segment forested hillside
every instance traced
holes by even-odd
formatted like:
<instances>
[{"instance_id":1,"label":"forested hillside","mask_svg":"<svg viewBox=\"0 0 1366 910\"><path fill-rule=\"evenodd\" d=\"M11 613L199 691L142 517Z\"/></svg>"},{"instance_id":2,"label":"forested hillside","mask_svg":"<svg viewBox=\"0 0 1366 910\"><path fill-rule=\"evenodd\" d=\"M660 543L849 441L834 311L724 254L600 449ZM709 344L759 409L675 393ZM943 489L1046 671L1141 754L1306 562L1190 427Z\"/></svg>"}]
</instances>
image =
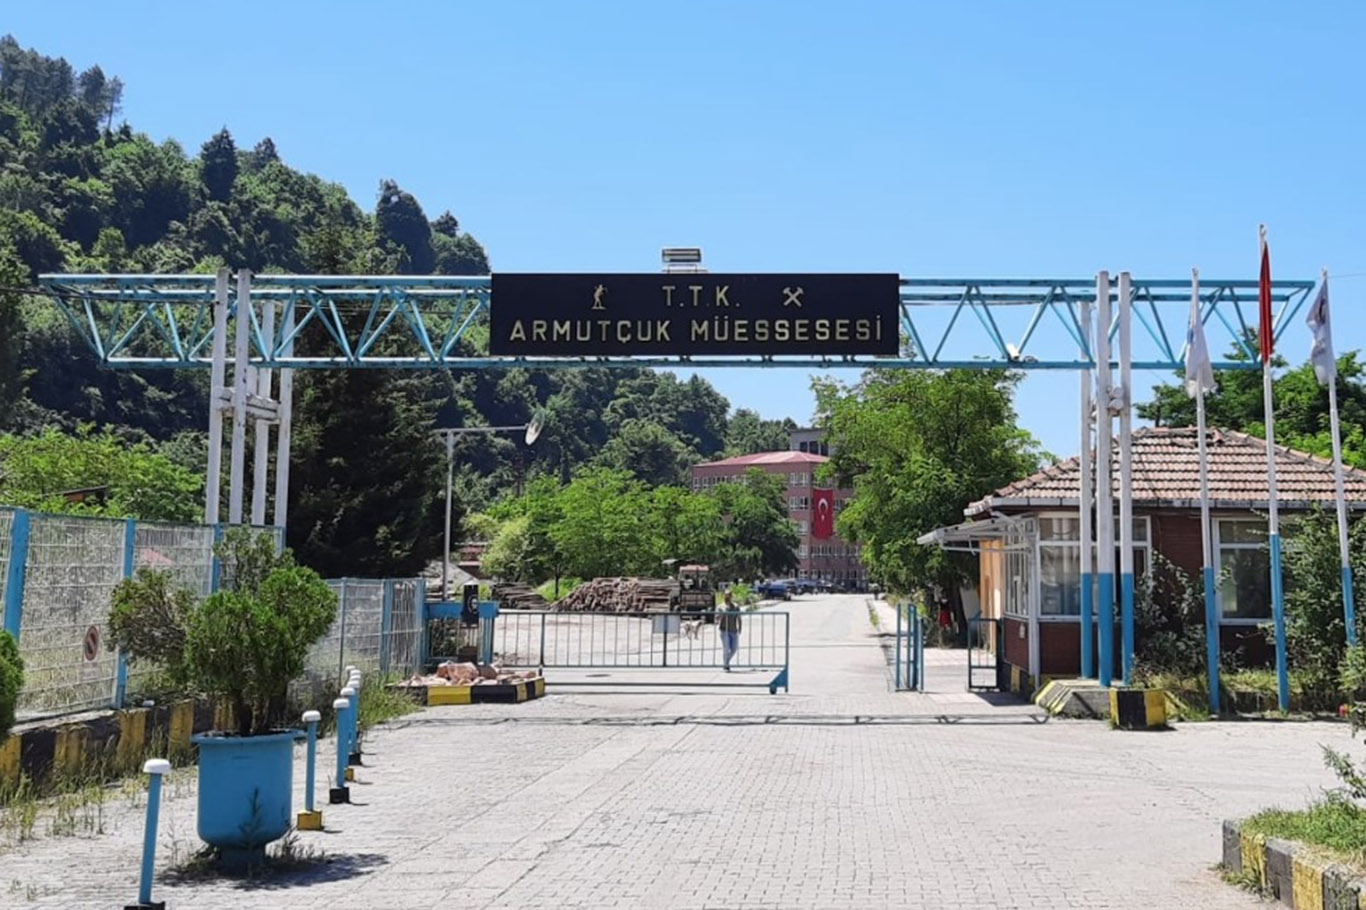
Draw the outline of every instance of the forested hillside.
<instances>
[{"instance_id":1,"label":"forested hillside","mask_svg":"<svg viewBox=\"0 0 1366 910\"><path fill-rule=\"evenodd\" d=\"M48 301L23 292L41 272L211 272L220 267L303 273L488 274L490 257L449 210L430 219L418 200L391 179L378 180L376 197L360 205L339 185L289 167L269 136L239 146L227 126L190 152L173 138L158 142L121 118L125 86L95 65L78 72L67 60L43 55L8 37L0 40L0 431L9 435L0 458L23 459L45 470L0 471L0 502L52 503L60 489L21 489L22 483L93 487L109 483L107 459L69 459L51 431L113 438L157 463L155 475L168 465L201 477L206 454L207 371L103 371ZM398 574L418 571L440 552L444 473L443 449L430 432L437 425L522 424L538 409L548 415L545 433L530 449L514 438L471 437L461 440L457 455L460 510L480 510L540 475L565 483L584 465L618 468L649 484L684 482L688 464L696 459L785 447L789 425L737 411L705 380L649 371L457 372L303 371L296 378L296 425L288 540L304 561L327 574ZM178 481L164 515L194 514L198 493ZM74 510L129 510L132 494L71 504ZM87 476L70 467L103 464Z\"/></svg>"}]
</instances>

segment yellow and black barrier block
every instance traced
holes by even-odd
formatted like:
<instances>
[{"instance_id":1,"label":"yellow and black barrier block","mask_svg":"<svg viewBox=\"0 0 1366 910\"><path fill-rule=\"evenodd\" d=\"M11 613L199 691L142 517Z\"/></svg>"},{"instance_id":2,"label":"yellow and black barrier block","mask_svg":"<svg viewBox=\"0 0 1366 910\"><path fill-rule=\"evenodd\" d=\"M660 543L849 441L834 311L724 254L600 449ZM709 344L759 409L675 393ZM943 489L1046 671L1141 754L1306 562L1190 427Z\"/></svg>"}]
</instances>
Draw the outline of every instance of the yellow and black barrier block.
<instances>
[{"instance_id":1,"label":"yellow and black barrier block","mask_svg":"<svg viewBox=\"0 0 1366 910\"><path fill-rule=\"evenodd\" d=\"M1167 727L1166 695L1164 690L1151 688L1113 688L1109 690L1110 720L1115 727L1125 730L1142 730L1163 729Z\"/></svg>"},{"instance_id":2,"label":"yellow and black barrier block","mask_svg":"<svg viewBox=\"0 0 1366 910\"><path fill-rule=\"evenodd\" d=\"M1297 910L1350 910L1366 906L1366 882L1357 877L1351 869L1327 860L1322 852L1312 851L1297 843L1244 832L1238 821L1224 821L1222 832L1223 869L1243 883L1258 889L1265 895Z\"/></svg>"},{"instance_id":3,"label":"yellow and black barrier block","mask_svg":"<svg viewBox=\"0 0 1366 910\"><path fill-rule=\"evenodd\" d=\"M392 690L404 693L421 705L431 706L478 704L484 703L513 704L544 697L545 692L545 678L539 677L529 680L523 680L513 683L488 683L466 686L390 686Z\"/></svg>"}]
</instances>

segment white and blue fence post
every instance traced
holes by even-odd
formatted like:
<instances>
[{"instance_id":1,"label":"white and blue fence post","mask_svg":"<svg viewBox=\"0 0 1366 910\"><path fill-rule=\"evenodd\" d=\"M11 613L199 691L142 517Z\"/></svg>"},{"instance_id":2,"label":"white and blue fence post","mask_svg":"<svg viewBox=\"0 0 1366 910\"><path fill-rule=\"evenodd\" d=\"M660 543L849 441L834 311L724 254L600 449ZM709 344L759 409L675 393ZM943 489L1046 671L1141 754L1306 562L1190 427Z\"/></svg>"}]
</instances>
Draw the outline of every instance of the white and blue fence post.
<instances>
[{"instance_id":1,"label":"white and blue fence post","mask_svg":"<svg viewBox=\"0 0 1366 910\"><path fill-rule=\"evenodd\" d=\"M302 830L321 830L322 826L321 812L315 809L314 799L316 775L316 740L317 728L321 718L320 712L313 710L303 712L302 718L307 730L305 809L298 816L296 827Z\"/></svg>"},{"instance_id":2,"label":"white and blue fence post","mask_svg":"<svg viewBox=\"0 0 1366 910\"><path fill-rule=\"evenodd\" d=\"M1282 551L1280 534L1274 529L1269 535L1270 549L1273 620L1278 688L1278 707L1283 712L1290 710L1290 692L1288 675L1282 564Z\"/></svg>"},{"instance_id":3,"label":"white and blue fence post","mask_svg":"<svg viewBox=\"0 0 1366 910\"><path fill-rule=\"evenodd\" d=\"M917 610L915 618L916 632L915 638L916 642L916 674L917 678L916 691L925 692L924 637L925 639L924 619Z\"/></svg>"},{"instance_id":4,"label":"white and blue fence post","mask_svg":"<svg viewBox=\"0 0 1366 910\"><path fill-rule=\"evenodd\" d=\"M392 579L385 579L382 584L382 598L381 629L379 647L379 673L381 677L386 677L389 672L391 660L391 646L394 602L396 581Z\"/></svg>"},{"instance_id":5,"label":"white and blue fence post","mask_svg":"<svg viewBox=\"0 0 1366 910\"><path fill-rule=\"evenodd\" d=\"M135 519L129 517L125 522L125 532L122 568L123 579L131 578L134 572L136 528ZM116 672L114 698L114 707L119 710L124 706L127 688L128 668L127 655L119 648L116 658Z\"/></svg>"},{"instance_id":6,"label":"white and blue fence post","mask_svg":"<svg viewBox=\"0 0 1366 910\"><path fill-rule=\"evenodd\" d=\"M28 512L22 508L13 513L9 559L5 588L5 597L3 605L3 628L11 634L17 641L20 637L21 619L29 538L30 520Z\"/></svg>"},{"instance_id":7,"label":"white and blue fence post","mask_svg":"<svg viewBox=\"0 0 1366 910\"><path fill-rule=\"evenodd\" d=\"M210 567L210 593L215 593L221 588L221 562L217 553L217 548L223 537L223 529L221 524L215 523L212 530L212 537Z\"/></svg>"},{"instance_id":8,"label":"white and blue fence post","mask_svg":"<svg viewBox=\"0 0 1366 910\"><path fill-rule=\"evenodd\" d=\"M492 663L494 654L495 625L498 614L498 606L496 602L480 602L478 606L479 628L479 651L478 655L479 663L486 665Z\"/></svg>"},{"instance_id":9,"label":"white and blue fence post","mask_svg":"<svg viewBox=\"0 0 1366 910\"><path fill-rule=\"evenodd\" d=\"M902 689L901 654L902 628L902 611L905 606L899 603L896 606L896 628L894 652L894 689L898 690Z\"/></svg>"},{"instance_id":10,"label":"white and blue fence post","mask_svg":"<svg viewBox=\"0 0 1366 910\"><path fill-rule=\"evenodd\" d=\"M343 775L348 782L354 778L349 770L352 760L355 734L356 706L357 702L355 690L349 684L341 689L339 694L341 699L347 701L347 707L339 719L338 731L339 745L339 753L342 757Z\"/></svg>"},{"instance_id":11,"label":"white and blue fence post","mask_svg":"<svg viewBox=\"0 0 1366 910\"><path fill-rule=\"evenodd\" d=\"M125 910L150 910L164 908L164 902L152 903L151 896L162 777L171 771L170 761L164 759L154 758L146 761L142 770L149 776L146 817L142 860L137 904L128 906Z\"/></svg>"},{"instance_id":12,"label":"white and blue fence post","mask_svg":"<svg viewBox=\"0 0 1366 910\"><path fill-rule=\"evenodd\" d=\"M332 704L336 720L337 742L334 786L329 791L329 804L349 803L349 789L346 784L347 757L348 759L345 729L346 717L350 703L348 699L339 696Z\"/></svg>"},{"instance_id":13,"label":"white and blue fence post","mask_svg":"<svg viewBox=\"0 0 1366 910\"><path fill-rule=\"evenodd\" d=\"M353 689L352 707L351 740L348 758L348 765L360 765L362 756L359 738L359 706L362 676L359 670L353 670L348 680L347 687Z\"/></svg>"}]
</instances>

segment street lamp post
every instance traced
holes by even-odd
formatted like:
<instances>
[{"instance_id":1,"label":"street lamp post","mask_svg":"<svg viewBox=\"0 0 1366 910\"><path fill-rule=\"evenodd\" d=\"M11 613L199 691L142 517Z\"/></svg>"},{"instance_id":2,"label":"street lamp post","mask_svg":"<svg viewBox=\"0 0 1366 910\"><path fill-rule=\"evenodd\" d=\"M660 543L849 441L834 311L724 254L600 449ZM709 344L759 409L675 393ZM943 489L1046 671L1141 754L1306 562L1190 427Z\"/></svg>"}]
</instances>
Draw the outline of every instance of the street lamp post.
<instances>
[{"instance_id":1,"label":"street lamp post","mask_svg":"<svg viewBox=\"0 0 1366 910\"><path fill-rule=\"evenodd\" d=\"M453 457L455 436L473 434L490 434L506 432L524 432L524 440L527 445L533 444L542 431L544 421L542 416L536 414L530 422L524 425L444 428L434 431L444 436L447 462L446 497L446 510L445 514L441 588L441 601L449 601L448 587L450 568L451 531L453 504Z\"/></svg>"}]
</instances>

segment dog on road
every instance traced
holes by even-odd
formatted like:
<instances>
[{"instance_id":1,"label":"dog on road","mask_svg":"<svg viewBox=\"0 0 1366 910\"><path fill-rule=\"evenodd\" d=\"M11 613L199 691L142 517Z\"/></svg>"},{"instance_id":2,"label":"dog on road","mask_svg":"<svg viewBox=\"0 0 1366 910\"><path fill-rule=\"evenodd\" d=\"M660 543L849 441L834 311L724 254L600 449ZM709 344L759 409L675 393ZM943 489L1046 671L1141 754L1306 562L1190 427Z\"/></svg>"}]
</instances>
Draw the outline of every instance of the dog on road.
<instances>
[{"instance_id":1,"label":"dog on road","mask_svg":"<svg viewBox=\"0 0 1366 910\"><path fill-rule=\"evenodd\" d=\"M694 621L685 621L681 623L681 630L684 637L695 640L699 639L700 629L702 624L700 620Z\"/></svg>"}]
</instances>

